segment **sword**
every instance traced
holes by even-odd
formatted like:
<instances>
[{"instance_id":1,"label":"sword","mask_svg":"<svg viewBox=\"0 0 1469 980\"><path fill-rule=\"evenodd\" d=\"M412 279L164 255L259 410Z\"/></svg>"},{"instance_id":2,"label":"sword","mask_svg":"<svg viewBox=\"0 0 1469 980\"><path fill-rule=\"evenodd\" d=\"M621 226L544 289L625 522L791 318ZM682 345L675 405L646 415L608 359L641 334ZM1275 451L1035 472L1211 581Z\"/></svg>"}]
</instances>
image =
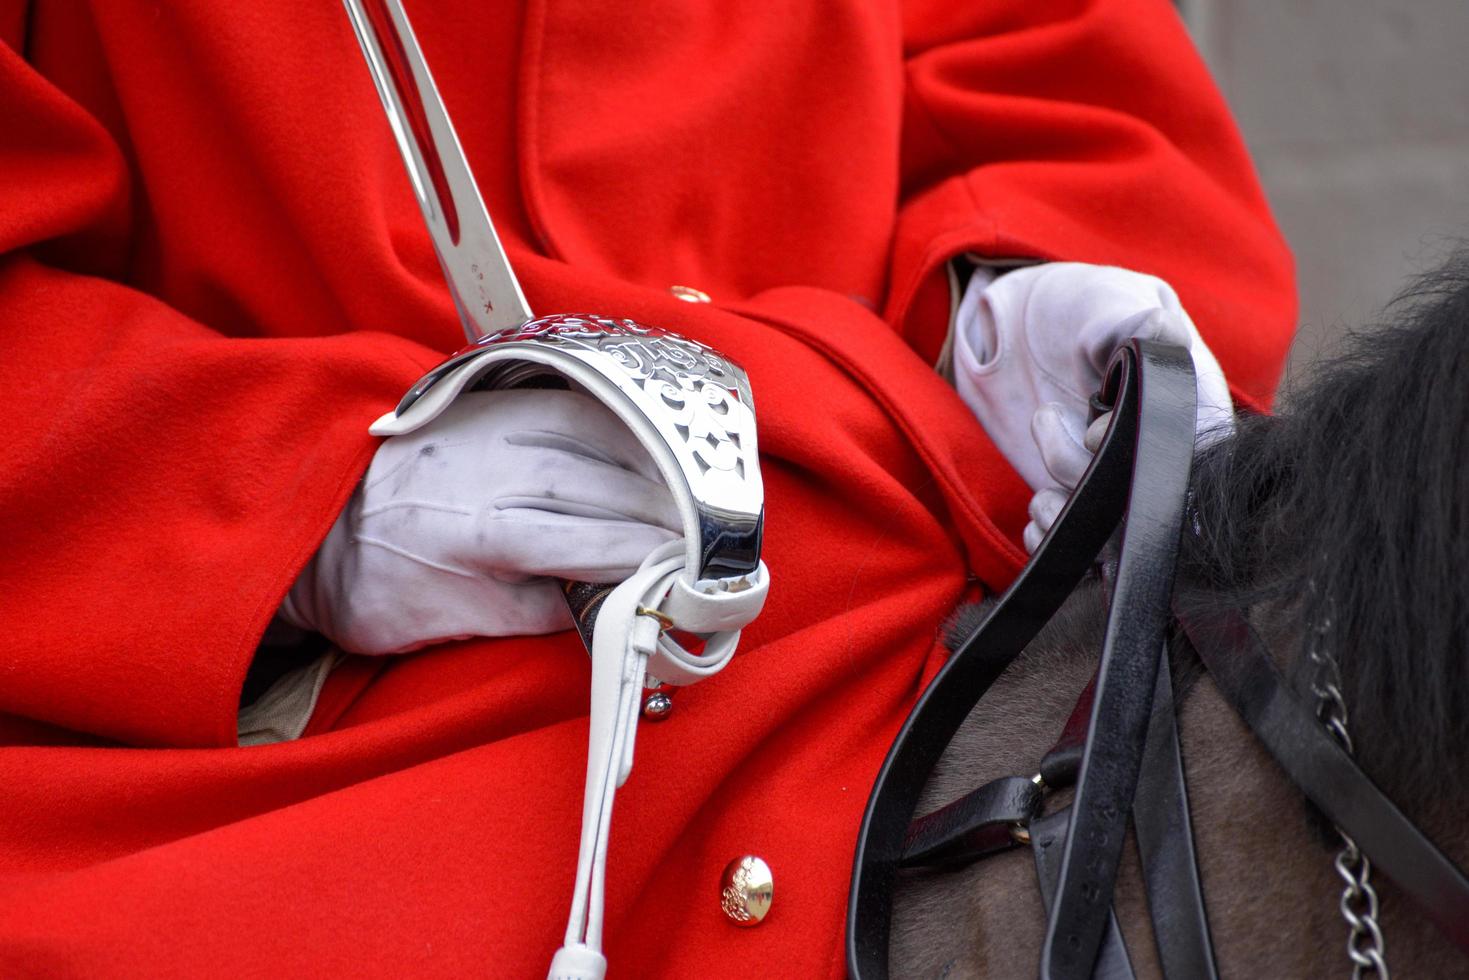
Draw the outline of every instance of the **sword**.
<instances>
[{"instance_id":1,"label":"sword","mask_svg":"<svg viewBox=\"0 0 1469 980\"><path fill-rule=\"evenodd\" d=\"M471 342L534 318L486 209L467 160L401 4L395 0L343 0L393 132L466 335Z\"/></svg>"},{"instance_id":2,"label":"sword","mask_svg":"<svg viewBox=\"0 0 1469 980\"><path fill-rule=\"evenodd\" d=\"M717 351L668 331L623 320L586 314L535 319L500 241L400 0L343 0L401 154L469 344L423 377L371 431L384 436L410 431L435 417L466 386L512 387L551 376L587 388L624 419L654 457L688 520L689 568L701 578L753 572L758 564L764 500L756 447L752 394L744 370ZM596 613L610 586L563 583L576 627L590 650Z\"/></svg>"},{"instance_id":3,"label":"sword","mask_svg":"<svg viewBox=\"0 0 1469 980\"><path fill-rule=\"evenodd\" d=\"M743 368L703 343L633 321L586 313L534 318L499 240L445 109L399 0L343 0L406 166L466 335L471 343L424 376L370 431L383 436L408 432L430 422L465 389L542 383L547 376L593 395L625 422L652 456L681 513L685 540L657 548L628 580L615 586L563 583L563 592L592 661L588 764L576 882L566 936L552 963L551 977L599 980L607 968L601 949L607 832L614 794L631 770L641 688L694 683L719 671L734 654L741 631L760 612L770 579L760 557L764 510L752 394ZM642 714L654 721L667 715L671 701L657 692L642 702Z\"/></svg>"}]
</instances>

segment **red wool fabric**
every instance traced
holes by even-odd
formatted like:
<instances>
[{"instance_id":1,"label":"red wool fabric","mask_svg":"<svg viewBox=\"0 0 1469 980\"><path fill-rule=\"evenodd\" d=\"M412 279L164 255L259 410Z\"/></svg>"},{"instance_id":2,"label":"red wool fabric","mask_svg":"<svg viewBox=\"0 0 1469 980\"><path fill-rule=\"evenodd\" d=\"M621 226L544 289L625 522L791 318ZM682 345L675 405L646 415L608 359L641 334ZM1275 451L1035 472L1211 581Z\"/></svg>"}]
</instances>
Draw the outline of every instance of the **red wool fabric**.
<instances>
[{"instance_id":1,"label":"red wool fabric","mask_svg":"<svg viewBox=\"0 0 1469 980\"><path fill-rule=\"evenodd\" d=\"M460 329L381 109L338 2L10 2L0 4L0 378L12 419L0 455L0 968L4 976L376 975L538 977L561 939L572 885L585 756L588 662L574 635L468 642L337 669L305 738L285 745L234 748L239 688L264 627L363 472L376 446L366 426L460 340ZM994 591L1020 568L1026 489L931 367L948 318L944 263L958 253L1111 263L1159 275L1174 285L1247 405L1268 404L1295 315L1290 262L1222 102L1164 0L751 4L442 2L407 6L534 309L624 315L708 341L747 366L757 398L768 507L769 604L722 675L677 694L669 721L642 729L633 776L618 796L611 839L607 939L612 977L840 976L845 889L859 815L888 742L942 655L935 633L974 576ZM758 929L732 927L716 901L720 870L741 853L762 855L776 875L774 910ZM707 291L707 307L673 300L674 283Z\"/></svg>"}]
</instances>

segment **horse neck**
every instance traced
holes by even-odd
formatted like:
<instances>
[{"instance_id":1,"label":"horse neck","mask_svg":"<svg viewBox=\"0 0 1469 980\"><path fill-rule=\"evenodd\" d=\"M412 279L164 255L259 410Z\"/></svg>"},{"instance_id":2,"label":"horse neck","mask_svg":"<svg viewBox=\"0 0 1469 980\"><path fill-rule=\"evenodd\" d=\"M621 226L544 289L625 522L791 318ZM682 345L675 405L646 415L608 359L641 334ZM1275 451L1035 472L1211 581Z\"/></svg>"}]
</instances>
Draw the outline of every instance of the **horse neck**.
<instances>
[{"instance_id":1,"label":"horse neck","mask_svg":"<svg viewBox=\"0 0 1469 980\"><path fill-rule=\"evenodd\" d=\"M1223 976L1337 977L1349 971L1345 955L1346 927L1337 908L1342 884L1331 866L1339 845L1205 677L1188 688L1178 713L1200 868L1220 968ZM918 812L928 812L991 779L1034 772L1042 755L1052 745L1093 670L1106 615L1098 589L1084 585L1023 656L998 680L955 737L929 781ZM893 976L1037 976L1044 921L1030 852L1022 848L986 859L958 872L917 877L899 887L893 924ZM1386 881L1377 881L1391 965L1400 975L1467 976L1469 966ZM1114 904L1139 976L1159 975L1136 853L1129 839ZM1449 817L1413 814L1457 861L1469 857L1469 829Z\"/></svg>"}]
</instances>

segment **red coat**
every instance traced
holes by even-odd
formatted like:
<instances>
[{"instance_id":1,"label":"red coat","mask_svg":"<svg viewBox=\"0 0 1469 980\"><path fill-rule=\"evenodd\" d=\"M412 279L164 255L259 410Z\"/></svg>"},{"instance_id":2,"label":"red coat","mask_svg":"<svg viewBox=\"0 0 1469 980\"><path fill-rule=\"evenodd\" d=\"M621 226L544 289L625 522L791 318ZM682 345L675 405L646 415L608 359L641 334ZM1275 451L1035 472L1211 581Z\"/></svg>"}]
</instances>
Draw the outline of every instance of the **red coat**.
<instances>
[{"instance_id":1,"label":"red coat","mask_svg":"<svg viewBox=\"0 0 1469 980\"><path fill-rule=\"evenodd\" d=\"M562 935L572 885L586 738L588 661L574 635L457 643L408 657L353 662L334 673L306 738L266 748L233 748L241 680L263 629L375 450L366 426L460 339L453 309L347 19L335 0L14 2L0 3L0 383L9 417L0 466L0 975L540 975ZM757 397L768 500L769 605L721 676L676 695L673 717L640 733L634 776L618 796L610 856L608 946L613 976L837 976L848 869L860 811L887 744L941 652L934 634L973 574L993 590L1016 572L1026 491L930 364L945 327L944 261L960 251L1114 263L1162 276L1175 286L1243 398L1264 405L1282 364L1294 313L1290 262L1223 105L1165 1L748 4L421 2L414 2L414 23L534 309L618 313L705 339L747 365ZM736 930L719 912L716 878L734 855L760 854L775 871L775 907L759 928ZM707 307L675 301L673 283L708 291Z\"/></svg>"}]
</instances>

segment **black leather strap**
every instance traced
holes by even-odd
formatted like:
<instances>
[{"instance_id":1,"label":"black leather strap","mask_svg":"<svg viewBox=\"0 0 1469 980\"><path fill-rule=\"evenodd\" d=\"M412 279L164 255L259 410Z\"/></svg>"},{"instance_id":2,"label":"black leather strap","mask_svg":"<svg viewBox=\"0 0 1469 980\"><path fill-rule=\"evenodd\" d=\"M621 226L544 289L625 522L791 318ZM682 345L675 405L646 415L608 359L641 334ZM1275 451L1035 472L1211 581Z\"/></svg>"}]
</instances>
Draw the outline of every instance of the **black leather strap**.
<instances>
[{"instance_id":1,"label":"black leather strap","mask_svg":"<svg viewBox=\"0 0 1469 980\"><path fill-rule=\"evenodd\" d=\"M1028 824L1040 811L1042 799L1041 787L1031 779L1023 777L1002 777L986 784L934 812L913 821L905 838L901 864L905 867L949 868L964 865L986 855L1016 845L1011 830L1017 824Z\"/></svg>"},{"instance_id":2,"label":"black leather strap","mask_svg":"<svg viewBox=\"0 0 1469 980\"><path fill-rule=\"evenodd\" d=\"M1293 782L1338 826L1353 838L1377 870L1393 880L1451 942L1469 954L1469 882L1462 871L1417 829L1325 731L1313 714L1289 689L1252 627L1238 610L1220 607L1196 596L1179 596L1174 610L1190 641L1223 694Z\"/></svg>"},{"instance_id":3,"label":"black leather strap","mask_svg":"<svg viewBox=\"0 0 1469 980\"><path fill-rule=\"evenodd\" d=\"M1176 713L1166 647L1160 647L1152 716L1132 813L1155 940L1164 976L1178 980L1216 980L1218 975L1197 866L1185 780L1178 737Z\"/></svg>"},{"instance_id":4,"label":"black leather strap","mask_svg":"<svg viewBox=\"0 0 1469 980\"><path fill-rule=\"evenodd\" d=\"M858 838L848 913L847 938L848 968L853 978L875 980L886 977L892 890L908 826L924 783L952 736L985 691L1059 608L1117 527L1128 500L1135 450L1149 448L1147 459L1157 455L1157 446L1137 447L1140 418L1165 433L1176 427L1181 391L1193 397L1192 365L1181 350L1136 340L1113 356L1104 395L1113 408L1113 419L1088 470L1030 563L968 639L958 648L920 698L894 742L876 780ZM1135 765L1130 778L1110 779L1104 791L1093 789L1090 807L1125 790L1119 816L1125 821L1135 786ZM1159 637L1146 643L1148 666L1140 672L1147 693L1139 727L1146 723ZM1089 950L1077 951L1072 959L1086 959L1088 972L1100 943L1112 892L1108 880L1101 918ZM1129 566L1127 578L1152 593L1157 573ZM1123 707L1104 723L1110 730L1118 721L1129 723L1138 705L1125 697ZM1076 904L1066 893L1081 887L1068 882L1063 858L1060 903ZM1116 687L1138 679L1137 670L1118 670L1109 683ZM1134 622L1121 629L1124 638L1150 632L1148 623ZM1127 767L1107 758L1102 766L1125 778ZM1187 424L1191 449L1193 416L1190 411ZM1115 648L1118 633L1109 626L1109 639ZM1154 421L1173 414L1174 424ZM1179 518L1167 526L1177 531Z\"/></svg>"},{"instance_id":5,"label":"black leather strap","mask_svg":"<svg viewBox=\"0 0 1469 980\"><path fill-rule=\"evenodd\" d=\"M1078 776L1084 755L1085 743L1095 700L1096 677L1094 673L1075 704L1057 741L1040 761L1039 772L1047 787L1057 789L1073 786Z\"/></svg>"},{"instance_id":6,"label":"black leather strap","mask_svg":"<svg viewBox=\"0 0 1469 980\"><path fill-rule=\"evenodd\" d=\"M1057 888L1041 962L1041 976L1050 980L1089 980L1111 912L1113 890L1137 786L1159 664L1169 622L1169 607L1194 446L1196 390L1192 362L1185 348L1160 347L1145 354L1148 369L1142 380L1144 401L1132 469L1132 480L1118 558L1113 593L1096 681L1096 693Z\"/></svg>"},{"instance_id":7,"label":"black leather strap","mask_svg":"<svg viewBox=\"0 0 1469 980\"><path fill-rule=\"evenodd\" d=\"M1155 940L1165 977L1217 980L1217 971L1198 872L1166 648L1160 646L1157 680L1133 815ZM1046 909L1051 908L1068 814L1061 820L1041 817L1042 787L1031 778L1003 776L910 824L902 865L947 871L1017 845L1011 830L1016 823L1025 824L1038 851L1035 856ZM1094 697L1094 680L1084 688L1059 737L1041 764L1046 790L1069 787L1076 777ZM1127 961L1123 937L1109 924L1093 977L1105 976Z\"/></svg>"},{"instance_id":8,"label":"black leather strap","mask_svg":"<svg viewBox=\"0 0 1469 980\"><path fill-rule=\"evenodd\" d=\"M1049 914L1053 909L1062 853L1070 822L1070 809L1066 808L1055 813L1035 819L1031 824L1032 848L1042 900ZM1093 980L1134 980L1135 975L1115 915L1109 912L1102 943L1097 955Z\"/></svg>"}]
</instances>

